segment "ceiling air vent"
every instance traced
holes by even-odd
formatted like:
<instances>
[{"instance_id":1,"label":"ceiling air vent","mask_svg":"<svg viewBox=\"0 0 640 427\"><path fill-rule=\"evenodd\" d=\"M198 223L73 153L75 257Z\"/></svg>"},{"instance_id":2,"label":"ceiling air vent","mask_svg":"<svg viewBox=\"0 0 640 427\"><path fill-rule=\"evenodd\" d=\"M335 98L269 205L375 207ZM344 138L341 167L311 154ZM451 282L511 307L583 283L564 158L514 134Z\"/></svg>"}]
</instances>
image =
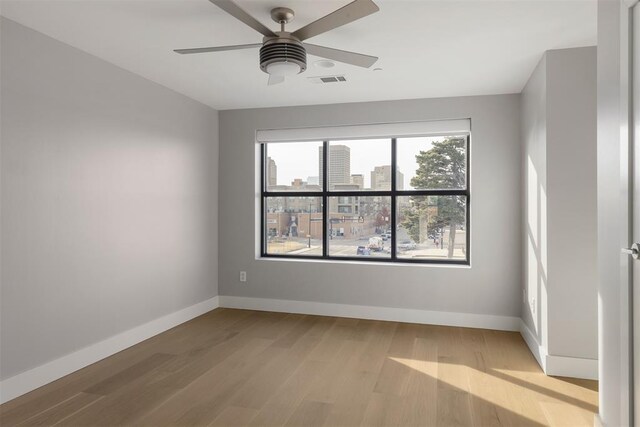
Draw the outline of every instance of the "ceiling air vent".
<instances>
[{"instance_id":1,"label":"ceiling air vent","mask_svg":"<svg viewBox=\"0 0 640 427\"><path fill-rule=\"evenodd\" d=\"M307 79L312 83L321 84L332 83L345 82L347 81L344 75L337 75L333 76L322 76L308 77Z\"/></svg>"}]
</instances>

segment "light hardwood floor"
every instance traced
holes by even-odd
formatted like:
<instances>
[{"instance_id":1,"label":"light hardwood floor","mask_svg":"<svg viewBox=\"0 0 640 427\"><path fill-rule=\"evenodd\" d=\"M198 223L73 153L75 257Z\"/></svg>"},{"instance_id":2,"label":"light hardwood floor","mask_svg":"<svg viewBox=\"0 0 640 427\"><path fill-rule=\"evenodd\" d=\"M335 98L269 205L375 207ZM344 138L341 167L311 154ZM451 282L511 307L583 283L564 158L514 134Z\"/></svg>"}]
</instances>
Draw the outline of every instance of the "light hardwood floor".
<instances>
[{"instance_id":1,"label":"light hardwood floor","mask_svg":"<svg viewBox=\"0 0 640 427\"><path fill-rule=\"evenodd\" d=\"M593 426L593 415L597 410L597 382L547 377L543 374L518 333L436 326L226 309L217 309L28 394L0 406L0 426L59 425L82 426L96 425L185 426L304 426L308 425L341 426L568 426Z\"/></svg>"}]
</instances>

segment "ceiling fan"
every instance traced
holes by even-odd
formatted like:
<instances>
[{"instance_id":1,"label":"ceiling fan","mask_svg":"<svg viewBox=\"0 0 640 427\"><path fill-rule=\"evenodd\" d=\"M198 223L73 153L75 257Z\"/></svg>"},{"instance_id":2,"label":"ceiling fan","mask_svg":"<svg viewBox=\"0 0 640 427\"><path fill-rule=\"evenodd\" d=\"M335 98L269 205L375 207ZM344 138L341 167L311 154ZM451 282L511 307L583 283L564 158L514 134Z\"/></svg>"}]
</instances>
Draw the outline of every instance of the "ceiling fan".
<instances>
[{"instance_id":1,"label":"ceiling fan","mask_svg":"<svg viewBox=\"0 0 640 427\"><path fill-rule=\"evenodd\" d=\"M272 85L284 82L286 76L290 76L304 72L307 68L306 61L306 53L332 60L365 68L369 68L377 61L377 57L321 46L305 43L303 41L377 12L380 8L371 0L356 0L333 12L293 32L285 31L285 25L293 20L295 15L293 10L283 7L277 7L271 10L271 18L280 25L280 31L274 32L255 19L231 0L208 0L263 35L263 43L184 49L173 50L180 54L190 54L256 48L260 48L259 60L261 70L269 75L268 85Z\"/></svg>"}]
</instances>

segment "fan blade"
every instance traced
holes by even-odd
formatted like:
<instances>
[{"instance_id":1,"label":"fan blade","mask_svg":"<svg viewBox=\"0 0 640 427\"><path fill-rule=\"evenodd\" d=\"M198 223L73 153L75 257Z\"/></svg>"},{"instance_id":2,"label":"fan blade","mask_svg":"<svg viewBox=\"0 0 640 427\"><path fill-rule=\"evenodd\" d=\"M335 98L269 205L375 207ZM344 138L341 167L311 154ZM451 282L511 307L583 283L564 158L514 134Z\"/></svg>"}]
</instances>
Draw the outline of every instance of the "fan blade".
<instances>
[{"instance_id":1,"label":"fan blade","mask_svg":"<svg viewBox=\"0 0 640 427\"><path fill-rule=\"evenodd\" d=\"M379 11L378 6L371 0L356 0L343 7L293 32L292 35L300 40L304 40L344 25Z\"/></svg>"},{"instance_id":2,"label":"fan blade","mask_svg":"<svg viewBox=\"0 0 640 427\"><path fill-rule=\"evenodd\" d=\"M254 48L258 48L262 46L262 44L256 43L257 44L235 45L216 47L193 48L185 49L177 49L173 51L180 54L189 54L202 53L224 51L237 50Z\"/></svg>"},{"instance_id":3,"label":"fan blade","mask_svg":"<svg viewBox=\"0 0 640 427\"><path fill-rule=\"evenodd\" d=\"M307 53L344 63L366 68L371 67L378 59L378 57L361 54L353 52L336 49L305 43L303 44Z\"/></svg>"},{"instance_id":4,"label":"fan blade","mask_svg":"<svg viewBox=\"0 0 640 427\"><path fill-rule=\"evenodd\" d=\"M209 0L209 1L237 19L264 35L270 37L276 37L276 34L246 12L233 2L229 0Z\"/></svg>"},{"instance_id":5,"label":"fan blade","mask_svg":"<svg viewBox=\"0 0 640 427\"><path fill-rule=\"evenodd\" d=\"M285 81L285 77L283 76L273 75L269 75L268 84L269 86L282 83Z\"/></svg>"}]
</instances>

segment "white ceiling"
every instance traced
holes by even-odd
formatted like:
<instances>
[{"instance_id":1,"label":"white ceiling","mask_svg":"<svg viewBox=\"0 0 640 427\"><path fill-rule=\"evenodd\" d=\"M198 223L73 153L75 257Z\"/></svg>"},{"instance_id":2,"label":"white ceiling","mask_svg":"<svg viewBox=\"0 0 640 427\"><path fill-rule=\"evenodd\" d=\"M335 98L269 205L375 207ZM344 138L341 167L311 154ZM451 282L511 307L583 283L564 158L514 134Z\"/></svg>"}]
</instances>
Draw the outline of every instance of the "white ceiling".
<instances>
[{"instance_id":1,"label":"white ceiling","mask_svg":"<svg viewBox=\"0 0 640 427\"><path fill-rule=\"evenodd\" d=\"M20 23L218 109L227 109L489 94L516 93L520 91L545 50L596 44L596 0L379 0L380 12L308 40L312 43L379 56L378 71L339 64L329 70L313 67L316 57L308 56L309 70L281 85L266 86L267 76L258 68L258 49L195 55L177 55L171 49L261 42L262 36L206 0L0 0L0 14ZM276 6L286 6L296 10L296 18L287 29L292 31L350 2L350 0L236 0L242 7L274 31L278 27L269 17L269 10ZM313 84L306 77L342 73L349 79L347 83Z\"/></svg>"}]
</instances>

